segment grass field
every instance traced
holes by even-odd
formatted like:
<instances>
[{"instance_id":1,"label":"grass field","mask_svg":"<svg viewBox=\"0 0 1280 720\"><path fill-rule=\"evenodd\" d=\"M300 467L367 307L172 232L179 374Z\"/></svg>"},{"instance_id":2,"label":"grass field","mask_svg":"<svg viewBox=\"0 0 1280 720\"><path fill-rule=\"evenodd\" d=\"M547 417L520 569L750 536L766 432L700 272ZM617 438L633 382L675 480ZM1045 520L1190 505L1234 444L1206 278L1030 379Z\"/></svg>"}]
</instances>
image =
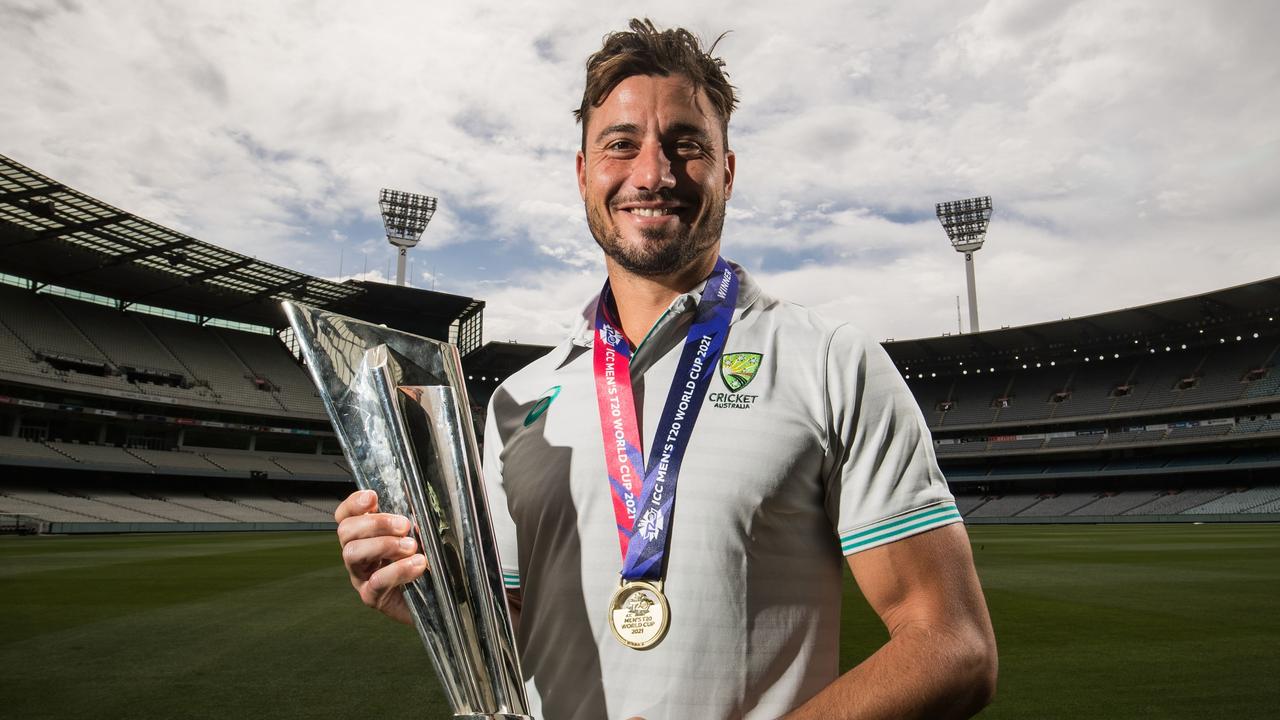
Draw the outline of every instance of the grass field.
<instances>
[{"instance_id":1,"label":"grass field","mask_svg":"<svg viewBox=\"0 0 1280 720\"><path fill-rule=\"evenodd\" d=\"M416 635L360 607L339 566L336 540L329 534L288 534L0 538L0 716L8 718L436 718L448 715ZM977 526L969 528L1000 643L1001 673L998 699L982 718L1274 718L1280 703L1280 525L1161 526ZM884 631L854 590L846 598L842 662L847 668L884 641Z\"/></svg>"}]
</instances>

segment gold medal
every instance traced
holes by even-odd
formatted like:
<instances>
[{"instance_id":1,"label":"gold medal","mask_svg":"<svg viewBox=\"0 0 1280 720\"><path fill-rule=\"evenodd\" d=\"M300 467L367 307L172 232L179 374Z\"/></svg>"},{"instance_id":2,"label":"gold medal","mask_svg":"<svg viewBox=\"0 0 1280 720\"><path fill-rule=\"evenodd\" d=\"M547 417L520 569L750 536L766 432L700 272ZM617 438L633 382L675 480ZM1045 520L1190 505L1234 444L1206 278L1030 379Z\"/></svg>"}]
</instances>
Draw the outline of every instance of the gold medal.
<instances>
[{"instance_id":1,"label":"gold medal","mask_svg":"<svg viewBox=\"0 0 1280 720\"><path fill-rule=\"evenodd\" d=\"M670 612L668 602L663 592L661 580L655 583L643 581L624 581L609 602L609 625L616 639L627 647L640 650L647 650L657 645L664 637L669 626Z\"/></svg>"}]
</instances>

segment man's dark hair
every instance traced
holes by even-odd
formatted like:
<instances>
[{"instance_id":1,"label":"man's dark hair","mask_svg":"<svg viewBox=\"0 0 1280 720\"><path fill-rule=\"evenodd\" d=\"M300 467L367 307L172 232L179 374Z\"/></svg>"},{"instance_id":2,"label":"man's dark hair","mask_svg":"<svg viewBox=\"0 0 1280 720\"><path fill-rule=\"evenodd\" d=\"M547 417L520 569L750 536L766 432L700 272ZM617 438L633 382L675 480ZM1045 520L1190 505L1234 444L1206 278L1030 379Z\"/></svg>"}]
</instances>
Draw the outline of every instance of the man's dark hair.
<instances>
[{"instance_id":1,"label":"man's dark hair","mask_svg":"<svg viewBox=\"0 0 1280 720\"><path fill-rule=\"evenodd\" d=\"M685 75L697 89L704 90L712 105L719 115L726 147L729 117L738 104L734 87L728 82L723 60L712 55L724 33L704 51L700 40L688 30L676 28L659 31L648 18L630 20L630 30L611 33L604 37L602 48L590 57L586 64L586 83L581 104L573 113L582 126L584 149L586 129L591 111L600 106L617 85L629 77L639 75L669 76L674 74Z\"/></svg>"}]
</instances>

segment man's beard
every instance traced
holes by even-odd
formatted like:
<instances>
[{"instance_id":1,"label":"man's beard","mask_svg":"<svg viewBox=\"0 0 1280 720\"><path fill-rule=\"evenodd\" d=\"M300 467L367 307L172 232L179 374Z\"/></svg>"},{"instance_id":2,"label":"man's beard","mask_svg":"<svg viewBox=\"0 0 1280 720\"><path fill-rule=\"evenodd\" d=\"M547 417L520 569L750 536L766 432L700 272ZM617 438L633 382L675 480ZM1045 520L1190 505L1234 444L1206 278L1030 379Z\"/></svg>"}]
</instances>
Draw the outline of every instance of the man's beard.
<instances>
[{"instance_id":1,"label":"man's beard","mask_svg":"<svg viewBox=\"0 0 1280 720\"><path fill-rule=\"evenodd\" d=\"M627 246L622 241L621 233L617 225L611 225L595 206L588 207L587 216L589 227L593 236L606 255L628 272L641 277L653 277L674 274L689 267L702 258L706 251L719 241L723 228L725 205L723 201L712 200L708 214L692 227L682 227L675 232L657 229L642 230L641 234L646 242L638 246Z\"/></svg>"}]
</instances>

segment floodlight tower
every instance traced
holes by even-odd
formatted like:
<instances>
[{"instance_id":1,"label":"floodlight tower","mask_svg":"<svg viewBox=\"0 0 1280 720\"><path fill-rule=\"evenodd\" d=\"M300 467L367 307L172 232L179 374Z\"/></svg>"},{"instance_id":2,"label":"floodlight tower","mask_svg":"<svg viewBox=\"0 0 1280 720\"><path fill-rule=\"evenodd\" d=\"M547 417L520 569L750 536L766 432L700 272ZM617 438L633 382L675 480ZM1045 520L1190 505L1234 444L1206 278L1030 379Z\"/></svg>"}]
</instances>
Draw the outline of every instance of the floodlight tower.
<instances>
[{"instance_id":1,"label":"floodlight tower","mask_svg":"<svg viewBox=\"0 0 1280 720\"><path fill-rule=\"evenodd\" d=\"M408 249L417 245L427 225L433 216L437 206L437 198L401 191L391 190L383 188L380 193L379 204L388 241L398 249L397 275L396 284L402 287L405 283L406 257Z\"/></svg>"},{"instance_id":2,"label":"floodlight tower","mask_svg":"<svg viewBox=\"0 0 1280 720\"><path fill-rule=\"evenodd\" d=\"M963 253L965 257L970 326L970 332L977 332L979 328L975 275L973 254L982 247L992 212L992 201L988 195L969 199L940 203L936 204L936 214L947 234L955 251Z\"/></svg>"}]
</instances>

